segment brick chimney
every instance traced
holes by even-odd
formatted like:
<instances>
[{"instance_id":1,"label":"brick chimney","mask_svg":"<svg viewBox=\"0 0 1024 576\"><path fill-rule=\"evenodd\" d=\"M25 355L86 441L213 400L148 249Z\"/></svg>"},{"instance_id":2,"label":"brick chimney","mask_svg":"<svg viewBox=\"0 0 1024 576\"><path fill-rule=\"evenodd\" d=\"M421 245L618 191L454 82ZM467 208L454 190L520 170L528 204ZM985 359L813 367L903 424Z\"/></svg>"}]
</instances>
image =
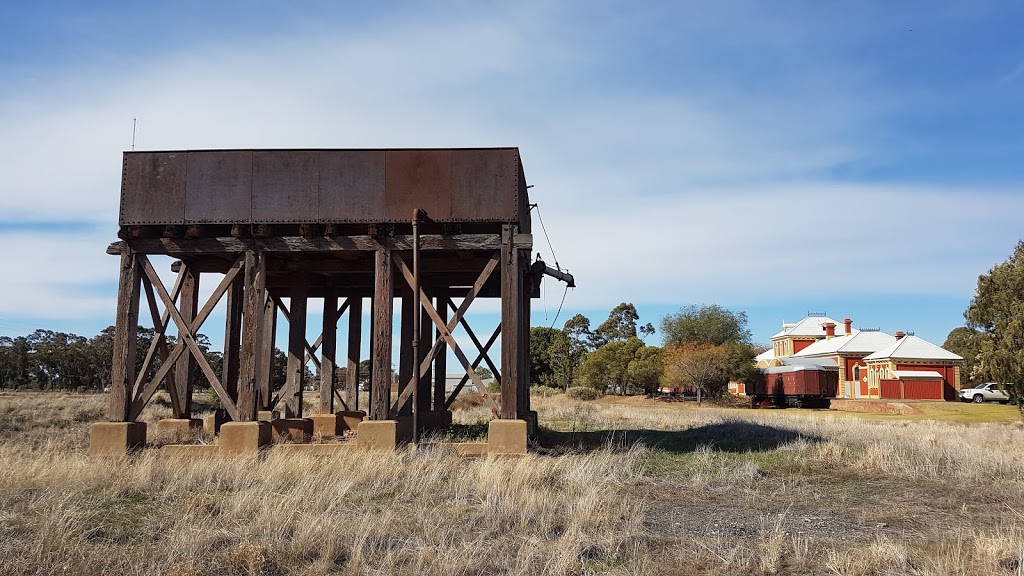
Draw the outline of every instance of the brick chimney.
<instances>
[{"instance_id":1,"label":"brick chimney","mask_svg":"<svg viewBox=\"0 0 1024 576\"><path fill-rule=\"evenodd\" d=\"M836 324L833 322L827 322L823 324L825 331L826 339L830 339L835 336L835 332Z\"/></svg>"},{"instance_id":2,"label":"brick chimney","mask_svg":"<svg viewBox=\"0 0 1024 576\"><path fill-rule=\"evenodd\" d=\"M906 336L905 332L901 331L897 331L894 335L897 341L902 339L902 338Z\"/></svg>"},{"instance_id":3,"label":"brick chimney","mask_svg":"<svg viewBox=\"0 0 1024 576\"><path fill-rule=\"evenodd\" d=\"M846 318L843 322L845 331L845 335L849 336L850 335L852 334L852 319L848 318Z\"/></svg>"}]
</instances>

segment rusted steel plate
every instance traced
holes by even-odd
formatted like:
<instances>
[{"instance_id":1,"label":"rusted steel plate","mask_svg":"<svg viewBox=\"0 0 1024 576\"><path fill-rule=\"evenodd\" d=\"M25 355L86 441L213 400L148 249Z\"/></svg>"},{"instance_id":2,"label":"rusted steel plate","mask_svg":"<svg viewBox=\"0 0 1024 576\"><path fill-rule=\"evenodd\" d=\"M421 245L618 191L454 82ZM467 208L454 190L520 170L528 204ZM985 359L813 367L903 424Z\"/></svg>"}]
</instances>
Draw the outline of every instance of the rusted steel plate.
<instances>
[{"instance_id":1,"label":"rusted steel plate","mask_svg":"<svg viewBox=\"0 0 1024 576\"><path fill-rule=\"evenodd\" d=\"M251 218L252 162L253 151L193 151L188 153L185 211L185 217L188 222L203 223L240 223L249 222Z\"/></svg>"},{"instance_id":2,"label":"rusted steel plate","mask_svg":"<svg viewBox=\"0 0 1024 576\"><path fill-rule=\"evenodd\" d=\"M436 221L451 221L451 150L388 150L386 154L386 181L384 214L386 221L403 222L411 220L414 208L424 209L430 218Z\"/></svg>"},{"instance_id":3,"label":"rusted steel plate","mask_svg":"<svg viewBox=\"0 0 1024 576\"><path fill-rule=\"evenodd\" d=\"M452 198L451 209L452 219L458 221L498 221L511 222L517 219L518 156L515 149L478 149L452 151Z\"/></svg>"},{"instance_id":4,"label":"rusted steel plate","mask_svg":"<svg viewBox=\"0 0 1024 576\"><path fill-rule=\"evenodd\" d=\"M139 153L124 153L119 225L180 224L184 222L186 153Z\"/></svg>"},{"instance_id":5,"label":"rusted steel plate","mask_svg":"<svg viewBox=\"0 0 1024 576\"><path fill-rule=\"evenodd\" d=\"M520 231L524 233L530 233L532 229L531 213L529 207L529 197L527 185L520 155L517 148L515 161L518 174L517 179L517 218L520 224Z\"/></svg>"},{"instance_id":6,"label":"rusted steel plate","mask_svg":"<svg viewBox=\"0 0 1024 576\"><path fill-rule=\"evenodd\" d=\"M252 159L252 221L259 223L302 222L318 222L319 202L319 151L301 151L279 150L277 151L254 151Z\"/></svg>"},{"instance_id":7,"label":"rusted steel plate","mask_svg":"<svg viewBox=\"0 0 1024 576\"><path fill-rule=\"evenodd\" d=\"M385 222L384 212L385 166L385 152L381 150L337 150L320 152L319 189L320 221L325 223L340 222Z\"/></svg>"}]
</instances>

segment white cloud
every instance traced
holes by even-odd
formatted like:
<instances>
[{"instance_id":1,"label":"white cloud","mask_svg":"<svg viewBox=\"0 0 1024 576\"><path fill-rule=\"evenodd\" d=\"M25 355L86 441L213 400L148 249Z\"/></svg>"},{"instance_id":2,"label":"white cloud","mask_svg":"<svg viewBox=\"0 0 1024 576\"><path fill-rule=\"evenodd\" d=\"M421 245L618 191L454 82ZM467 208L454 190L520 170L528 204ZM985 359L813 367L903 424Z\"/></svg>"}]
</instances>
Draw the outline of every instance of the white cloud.
<instances>
[{"instance_id":1,"label":"white cloud","mask_svg":"<svg viewBox=\"0 0 1024 576\"><path fill-rule=\"evenodd\" d=\"M1018 233L1008 215L1020 213L1021 201L1010 191L841 183L830 178L831 169L872 152L866 132L896 104L882 91L865 100L862 72L820 66L788 72L784 88L703 62L700 50L713 51L714 29L695 36L673 60L655 67L657 89L606 74L623 71L623 29L598 21L590 32L569 27L578 14L532 6L521 13L403 18L360 31L331 29L305 37L191 46L114 75L83 70L59 84L76 92L9 91L0 108L0 218L88 220L100 223L99 232L70 242L29 233L5 233L10 242L27 248L4 253L0 265L25 272L0 286L0 310L18 309L40 315L106 313L114 296L77 296L72 285L116 281L116 260L101 251L114 234L118 200L120 151L130 146L132 117L138 117L140 148L287 147L518 146L561 264L575 272L580 286L569 298L570 305L606 309L623 300L653 303L756 299L842 287L851 291L947 294L968 292L976 275L1005 255ZM807 48L797 36L748 22L741 31L765 35L760 41L722 40L726 48L791 54ZM733 18L690 11L685 28L699 31L705 19L719 27L735 25ZM551 259L535 219L536 248ZM495 307L482 302L473 308L492 313Z\"/></svg>"}]
</instances>

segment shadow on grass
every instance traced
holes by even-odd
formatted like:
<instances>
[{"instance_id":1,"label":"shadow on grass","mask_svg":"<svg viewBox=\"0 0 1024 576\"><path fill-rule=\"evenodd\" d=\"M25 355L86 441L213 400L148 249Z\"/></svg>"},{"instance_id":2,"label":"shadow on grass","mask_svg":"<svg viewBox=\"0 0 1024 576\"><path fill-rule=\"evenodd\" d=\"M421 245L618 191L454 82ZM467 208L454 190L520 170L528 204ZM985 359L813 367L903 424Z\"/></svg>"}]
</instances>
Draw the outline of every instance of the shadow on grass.
<instances>
[{"instance_id":1,"label":"shadow on grass","mask_svg":"<svg viewBox=\"0 0 1024 576\"><path fill-rule=\"evenodd\" d=\"M555 453L567 451L583 451L599 449L609 445L626 448L639 445L655 450L673 453L685 453L692 452L704 444L723 452L751 452L770 451L801 438L814 443L821 439L803 435L793 430L743 422L710 424L680 431L640 430L609 430L578 432L559 431L542 428L537 439L541 448Z\"/></svg>"}]
</instances>

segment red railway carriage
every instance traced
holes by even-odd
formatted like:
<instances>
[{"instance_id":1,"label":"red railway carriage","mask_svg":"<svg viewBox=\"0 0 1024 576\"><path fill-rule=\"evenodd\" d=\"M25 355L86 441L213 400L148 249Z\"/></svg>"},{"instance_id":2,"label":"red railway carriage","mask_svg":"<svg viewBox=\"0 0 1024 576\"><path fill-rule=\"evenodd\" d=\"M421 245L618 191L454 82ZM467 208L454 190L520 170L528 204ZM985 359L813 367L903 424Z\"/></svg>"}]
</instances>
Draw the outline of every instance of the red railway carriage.
<instances>
[{"instance_id":1,"label":"red railway carriage","mask_svg":"<svg viewBox=\"0 0 1024 576\"><path fill-rule=\"evenodd\" d=\"M751 406L757 406L769 401L780 406L785 405L798 407L818 403L825 399L835 397L838 387L838 366L835 361L826 359L783 359L784 365L762 370L762 378L747 385L746 393L751 399Z\"/></svg>"}]
</instances>

